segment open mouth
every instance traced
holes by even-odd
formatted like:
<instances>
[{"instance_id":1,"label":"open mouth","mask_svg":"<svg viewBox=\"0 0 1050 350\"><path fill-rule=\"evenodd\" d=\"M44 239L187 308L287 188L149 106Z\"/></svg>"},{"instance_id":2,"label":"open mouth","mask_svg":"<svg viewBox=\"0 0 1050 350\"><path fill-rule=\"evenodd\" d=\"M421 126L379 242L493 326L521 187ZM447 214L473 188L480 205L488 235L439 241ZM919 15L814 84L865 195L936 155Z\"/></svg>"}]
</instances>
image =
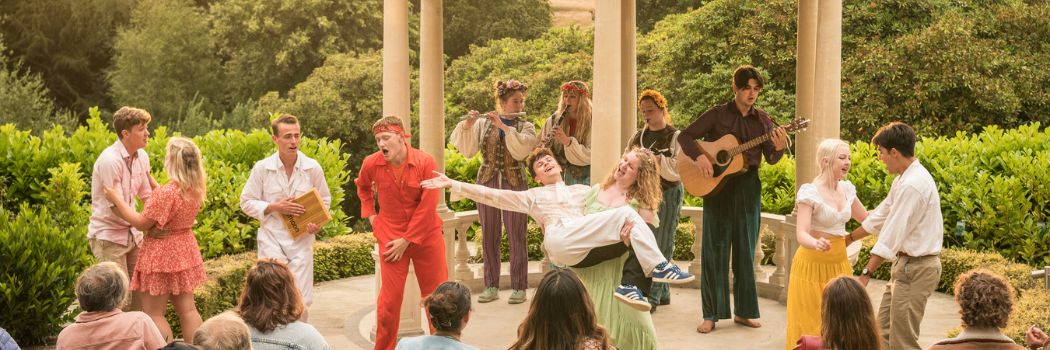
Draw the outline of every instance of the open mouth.
<instances>
[{"instance_id":1,"label":"open mouth","mask_svg":"<svg viewBox=\"0 0 1050 350\"><path fill-rule=\"evenodd\" d=\"M385 156L389 154L389 150L385 148L381 148L380 150L383 154Z\"/></svg>"}]
</instances>

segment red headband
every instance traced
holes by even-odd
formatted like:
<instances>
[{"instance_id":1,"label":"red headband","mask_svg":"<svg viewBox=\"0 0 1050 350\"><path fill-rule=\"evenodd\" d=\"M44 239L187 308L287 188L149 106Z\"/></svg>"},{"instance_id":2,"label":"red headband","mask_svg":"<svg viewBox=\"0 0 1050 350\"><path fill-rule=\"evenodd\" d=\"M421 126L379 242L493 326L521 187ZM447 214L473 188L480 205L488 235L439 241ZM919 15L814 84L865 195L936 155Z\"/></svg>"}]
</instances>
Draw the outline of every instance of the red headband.
<instances>
[{"instance_id":1,"label":"red headband","mask_svg":"<svg viewBox=\"0 0 1050 350\"><path fill-rule=\"evenodd\" d=\"M589 97L589 93L586 89L586 85L581 82L577 81L572 81L563 84L560 89L564 92L574 92L585 97Z\"/></svg>"},{"instance_id":2,"label":"red headband","mask_svg":"<svg viewBox=\"0 0 1050 350\"><path fill-rule=\"evenodd\" d=\"M400 126L391 124L383 124L373 128L373 133L377 134L385 132L390 132L400 136L404 138L409 138L410 136L409 134L405 133L404 129Z\"/></svg>"}]
</instances>

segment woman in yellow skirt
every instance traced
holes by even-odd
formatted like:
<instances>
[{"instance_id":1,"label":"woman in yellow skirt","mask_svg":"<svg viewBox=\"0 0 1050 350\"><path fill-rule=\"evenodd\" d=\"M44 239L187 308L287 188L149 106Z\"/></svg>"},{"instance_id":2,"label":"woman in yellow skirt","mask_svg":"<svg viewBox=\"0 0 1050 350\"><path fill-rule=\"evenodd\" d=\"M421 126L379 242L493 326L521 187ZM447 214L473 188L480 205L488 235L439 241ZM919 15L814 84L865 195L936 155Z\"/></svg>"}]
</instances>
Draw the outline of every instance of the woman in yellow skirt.
<instances>
[{"instance_id":1,"label":"woman in yellow skirt","mask_svg":"<svg viewBox=\"0 0 1050 350\"><path fill-rule=\"evenodd\" d=\"M838 139L826 139L820 143L816 156L821 172L812 182L801 186L796 197L797 213L797 239L800 245L791 266L788 290L787 326L785 348L791 350L801 335L820 335L821 325L821 296L825 284L839 275L850 275L852 270L848 261L844 236L848 233L844 227L851 217L859 222L867 216L867 211L856 195L856 188L846 179L850 166L850 149L848 144Z\"/></svg>"}]
</instances>

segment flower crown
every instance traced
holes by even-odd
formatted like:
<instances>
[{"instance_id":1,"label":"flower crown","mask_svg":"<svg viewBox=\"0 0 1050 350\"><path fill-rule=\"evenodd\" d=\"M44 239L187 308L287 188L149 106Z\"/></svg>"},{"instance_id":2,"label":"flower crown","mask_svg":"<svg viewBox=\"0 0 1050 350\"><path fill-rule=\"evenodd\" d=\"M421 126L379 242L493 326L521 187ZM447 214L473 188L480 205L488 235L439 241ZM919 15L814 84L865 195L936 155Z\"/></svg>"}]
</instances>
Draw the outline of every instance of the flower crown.
<instances>
[{"instance_id":1,"label":"flower crown","mask_svg":"<svg viewBox=\"0 0 1050 350\"><path fill-rule=\"evenodd\" d=\"M526 92L528 88L526 84L522 83L517 80L511 80L505 81L497 81L497 94L500 98L511 92L516 91Z\"/></svg>"},{"instance_id":2,"label":"flower crown","mask_svg":"<svg viewBox=\"0 0 1050 350\"><path fill-rule=\"evenodd\" d=\"M560 88L562 92L574 93L581 96L590 97L587 87L582 81L575 80L563 84Z\"/></svg>"},{"instance_id":3,"label":"flower crown","mask_svg":"<svg viewBox=\"0 0 1050 350\"><path fill-rule=\"evenodd\" d=\"M647 98L651 99L656 105L658 107L663 110L667 110L667 101L665 97L659 92L655 90L651 89L647 89L642 91L638 101L639 105L644 100Z\"/></svg>"}]
</instances>

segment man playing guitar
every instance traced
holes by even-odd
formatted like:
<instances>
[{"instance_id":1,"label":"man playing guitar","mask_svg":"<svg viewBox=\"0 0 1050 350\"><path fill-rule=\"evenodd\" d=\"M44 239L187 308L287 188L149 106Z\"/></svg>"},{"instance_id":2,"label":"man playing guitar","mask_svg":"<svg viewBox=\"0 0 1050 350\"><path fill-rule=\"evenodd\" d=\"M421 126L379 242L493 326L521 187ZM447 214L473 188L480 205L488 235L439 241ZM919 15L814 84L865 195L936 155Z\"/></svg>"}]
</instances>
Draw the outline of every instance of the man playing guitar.
<instances>
[{"instance_id":1,"label":"man playing guitar","mask_svg":"<svg viewBox=\"0 0 1050 350\"><path fill-rule=\"evenodd\" d=\"M753 259L759 233L761 208L761 185L757 171L763 156L771 166L780 160L787 145L787 134L783 128L775 126L767 113L753 106L764 85L764 80L756 68L745 64L737 68L733 74L732 88L735 100L711 108L683 130L678 138L682 151L698 167L701 177L709 178L715 175L711 162L702 152L694 140L702 138L709 141L731 134L741 141L752 140L771 132L772 137L758 146L743 152L746 170L725 180L720 190L704 198L704 210L701 261L701 287L703 320L696 330L701 333L713 331L718 320L731 318L728 275L731 256L734 280L733 293L735 312L734 323L755 328L762 326L756 320L759 316Z\"/></svg>"}]
</instances>

